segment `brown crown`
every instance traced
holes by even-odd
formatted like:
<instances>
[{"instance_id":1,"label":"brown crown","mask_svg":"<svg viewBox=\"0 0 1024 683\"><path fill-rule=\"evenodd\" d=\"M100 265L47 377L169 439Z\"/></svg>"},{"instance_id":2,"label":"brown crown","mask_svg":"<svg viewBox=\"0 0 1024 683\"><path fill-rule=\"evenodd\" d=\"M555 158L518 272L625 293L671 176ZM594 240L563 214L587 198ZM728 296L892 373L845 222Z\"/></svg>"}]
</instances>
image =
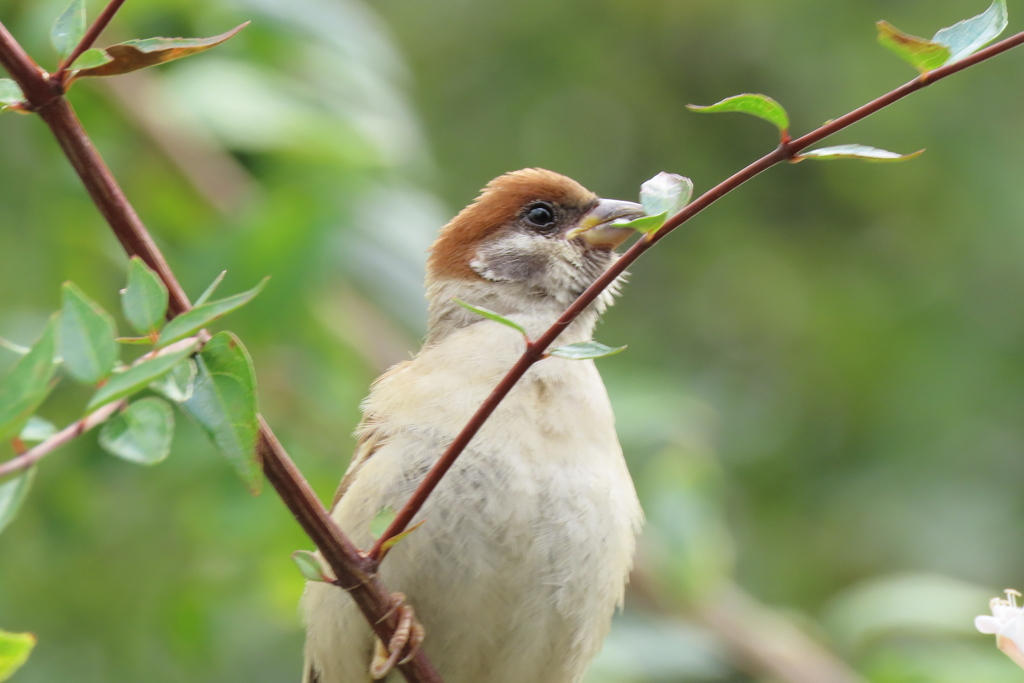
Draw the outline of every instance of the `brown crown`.
<instances>
[{"instance_id":1,"label":"brown crown","mask_svg":"<svg viewBox=\"0 0 1024 683\"><path fill-rule=\"evenodd\" d=\"M443 278L479 278L469 265L480 244L517 219L526 205L536 201L545 201L564 206L586 206L598 200L596 195L568 177L545 169L531 168L507 173L489 182L475 201L465 208L443 228L431 248L427 266L428 280Z\"/></svg>"}]
</instances>

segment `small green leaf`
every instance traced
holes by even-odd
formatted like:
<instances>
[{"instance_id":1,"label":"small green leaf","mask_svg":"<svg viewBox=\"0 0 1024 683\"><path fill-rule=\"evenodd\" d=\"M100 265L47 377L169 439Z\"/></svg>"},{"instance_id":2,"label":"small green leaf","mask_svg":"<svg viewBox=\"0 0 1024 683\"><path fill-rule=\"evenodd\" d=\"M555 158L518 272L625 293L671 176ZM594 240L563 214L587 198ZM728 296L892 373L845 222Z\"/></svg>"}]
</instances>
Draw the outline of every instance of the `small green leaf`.
<instances>
[{"instance_id":1,"label":"small green leaf","mask_svg":"<svg viewBox=\"0 0 1024 683\"><path fill-rule=\"evenodd\" d=\"M879 43L896 54L902 59L910 64L923 74L942 66L949 60L951 53L950 49L945 45L907 34L901 31L886 21L877 22Z\"/></svg>"},{"instance_id":2,"label":"small green leaf","mask_svg":"<svg viewBox=\"0 0 1024 683\"><path fill-rule=\"evenodd\" d=\"M0 682L8 680L27 660L36 643L36 637L30 633L12 633L0 630Z\"/></svg>"},{"instance_id":3,"label":"small green leaf","mask_svg":"<svg viewBox=\"0 0 1024 683\"><path fill-rule=\"evenodd\" d=\"M624 350L626 346L614 348L605 345L595 341L587 341L561 346L551 350L548 355L574 360L595 359L613 355Z\"/></svg>"},{"instance_id":4,"label":"small green leaf","mask_svg":"<svg viewBox=\"0 0 1024 683\"><path fill-rule=\"evenodd\" d=\"M197 367L195 361L191 359L174 366L172 370L161 378L151 383L149 388L176 403L186 402L192 395L197 374Z\"/></svg>"},{"instance_id":5,"label":"small green leaf","mask_svg":"<svg viewBox=\"0 0 1024 683\"><path fill-rule=\"evenodd\" d=\"M24 95L17 83L11 79L5 78L0 78L0 104L9 105L13 105L19 103L25 99Z\"/></svg>"},{"instance_id":6,"label":"small green leaf","mask_svg":"<svg viewBox=\"0 0 1024 683\"><path fill-rule=\"evenodd\" d=\"M21 431L18 438L25 443L36 443L44 441L57 433L57 429L55 425L40 417L36 416L31 416Z\"/></svg>"},{"instance_id":7,"label":"small green leaf","mask_svg":"<svg viewBox=\"0 0 1024 683\"><path fill-rule=\"evenodd\" d=\"M693 189L693 184L690 179L677 174L661 172L641 185L640 201L648 217L662 214L673 215L686 206L692 197Z\"/></svg>"},{"instance_id":8,"label":"small green leaf","mask_svg":"<svg viewBox=\"0 0 1024 683\"><path fill-rule=\"evenodd\" d=\"M78 76L109 76L122 74L189 56L212 48L228 40L249 24L247 22L226 33L209 38L161 38L137 39L110 46L104 49L113 60L98 67L79 70Z\"/></svg>"},{"instance_id":9,"label":"small green leaf","mask_svg":"<svg viewBox=\"0 0 1024 683\"><path fill-rule=\"evenodd\" d=\"M643 216L632 221L615 223L614 226L621 228L629 228L644 233L654 233L664 225L669 215L667 211L656 215Z\"/></svg>"},{"instance_id":10,"label":"small green leaf","mask_svg":"<svg viewBox=\"0 0 1024 683\"><path fill-rule=\"evenodd\" d=\"M112 375L104 386L97 391L87 405L87 410L92 411L107 403L133 394L144 389L151 383L171 371L175 366L193 353L198 340L192 340L189 344L182 347L152 358L147 358L123 371Z\"/></svg>"},{"instance_id":11,"label":"small green leaf","mask_svg":"<svg viewBox=\"0 0 1024 683\"><path fill-rule=\"evenodd\" d=\"M524 337L528 336L526 330L519 324L495 312L485 308L475 306L467 303L458 298L453 298L454 302L472 312L489 319L507 326L520 332Z\"/></svg>"},{"instance_id":12,"label":"small green leaf","mask_svg":"<svg viewBox=\"0 0 1024 683\"><path fill-rule=\"evenodd\" d=\"M27 354L21 358L0 385L0 442L6 441L20 433L29 418L33 414L49 393L52 379L57 368L54 358L56 347L57 326L58 316L53 315L40 338Z\"/></svg>"},{"instance_id":13,"label":"small green leaf","mask_svg":"<svg viewBox=\"0 0 1024 683\"><path fill-rule=\"evenodd\" d=\"M419 528L427 521L422 519L421 521L398 534L397 534L381 544L381 547L379 559L382 560L389 550L393 548L397 544Z\"/></svg>"},{"instance_id":14,"label":"small green leaf","mask_svg":"<svg viewBox=\"0 0 1024 683\"><path fill-rule=\"evenodd\" d=\"M262 485L261 467L256 450L259 427L257 409L255 376L249 355L236 336L228 332L221 332L213 337L205 346L197 358L197 374L192 395L181 407L195 420L235 468L252 493L257 494Z\"/></svg>"},{"instance_id":15,"label":"small green leaf","mask_svg":"<svg viewBox=\"0 0 1024 683\"><path fill-rule=\"evenodd\" d=\"M227 298L198 306L170 320L164 327L159 338L158 345L162 347L170 343L193 334L215 320L241 307L246 304L261 292L269 278L265 278L257 286L250 290Z\"/></svg>"},{"instance_id":16,"label":"small green leaf","mask_svg":"<svg viewBox=\"0 0 1024 683\"><path fill-rule=\"evenodd\" d=\"M169 455L173 434L174 423L173 412L170 405L161 399L154 397L147 397L134 402L103 425L99 435L99 444L105 450L118 457L138 464L151 465L161 462Z\"/></svg>"},{"instance_id":17,"label":"small green leaf","mask_svg":"<svg viewBox=\"0 0 1024 683\"><path fill-rule=\"evenodd\" d=\"M227 270L223 270L214 280L193 304L194 307L198 307L206 303L209 298L216 290L226 275Z\"/></svg>"},{"instance_id":18,"label":"small green leaf","mask_svg":"<svg viewBox=\"0 0 1024 683\"><path fill-rule=\"evenodd\" d=\"M737 112L745 113L765 120L776 126L783 134L789 129L789 118L785 109L777 102L766 95L746 93L727 98L715 104L706 106L687 105L688 110L704 113Z\"/></svg>"},{"instance_id":19,"label":"small green leaf","mask_svg":"<svg viewBox=\"0 0 1024 683\"><path fill-rule=\"evenodd\" d=\"M1008 25L1008 13L1005 0L995 0L985 12L972 18L964 20L950 27L939 30L931 41L947 46L952 54L944 64L957 62L979 50L1001 34Z\"/></svg>"},{"instance_id":20,"label":"small green leaf","mask_svg":"<svg viewBox=\"0 0 1024 683\"><path fill-rule=\"evenodd\" d=\"M304 577L309 581L331 583L335 580L316 554L312 552L304 550L299 550L292 553L291 557Z\"/></svg>"},{"instance_id":21,"label":"small green leaf","mask_svg":"<svg viewBox=\"0 0 1024 683\"><path fill-rule=\"evenodd\" d=\"M86 10L84 0L72 0L70 4L54 23L50 34L51 42L61 59L68 57L83 38L86 30Z\"/></svg>"},{"instance_id":22,"label":"small green leaf","mask_svg":"<svg viewBox=\"0 0 1024 683\"><path fill-rule=\"evenodd\" d=\"M73 283L67 282L62 286L62 306L59 350L67 370L76 379L87 384L95 384L109 374L118 358L117 335L113 319L97 304L89 298Z\"/></svg>"},{"instance_id":23,"label":"small green leaf","mask_svg":"<svg viewBox=\"0 0 1024 683\"><path fill-rule=\"evenodd\" d=\"M916 157L923 153L923 149L911 154L903 155L888 151L858 144L847 144L802 152L793 159L794 163L806 159L814 159L825 160L851 158L859 159L865 161L879 163L905 161Z\"/></svg>"},{"instance_id":24,"label":"small green leaf","mask_svg":"<svg viewBox=\"0 0 1024 683\"><path fill-rule=\"evenodd\" d=\"M4 530L13 520L26 497L35 475L35 468L33 467L6 482L0 484L0 533Z\"/></svg>"},{"instance_id":25,"label":"small green leaf","mask_svg":"<svg viewBox=\"0 0 1024 683\"><path fill-rule=\"evenodd\" d=\"M390 506L385 506L378 511L371 522L370 527L370 532L374 539L380 538L394 520L396 516L396 511Z\"/></svg>"},{"instance_id":26,"label":"small green leaf","mask_svg":"<svg viewBox=\"0 0 1024 683\"><path fill-rule=\"evenodd\" d=\"M92 48L82 53L72 64L68 69L73 71L98 67L111 62L113 58L104 50L96 48Z\"/></svg>"},{"instance_id":27,"label":"small green leaf","mask_svg":"<svg viewBox=\"0 0 1024 683\"><path fill-rule=\"evenodd\" d=\"M167 288L157 274L144 263L141 258L135 256L129 261L127 286L121 293L123 311L128 322L140 334L149 334L161 329L167 310L169 298Z\"/></svg>"}]
</instances>

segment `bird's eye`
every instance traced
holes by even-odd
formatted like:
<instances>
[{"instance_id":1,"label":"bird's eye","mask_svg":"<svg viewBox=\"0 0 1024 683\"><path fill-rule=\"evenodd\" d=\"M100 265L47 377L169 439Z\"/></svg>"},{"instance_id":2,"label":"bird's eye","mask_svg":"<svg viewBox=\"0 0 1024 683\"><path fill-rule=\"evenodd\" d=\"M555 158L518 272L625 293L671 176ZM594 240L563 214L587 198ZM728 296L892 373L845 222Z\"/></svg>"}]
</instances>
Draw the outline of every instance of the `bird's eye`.
<instances>
[{"instance_id":1,"label":"bird's eye","mask_svg":"<svg viewBox=\"0 0 1024 683\"><path fill-rule=\"evenodd\" d=\"M555 212L553 207L549 204L545 202L538 202L529 206L526 211L525 216L528 222L539 228L548 228L552 227L555 221Z\"/></svg>"}]
</instances>

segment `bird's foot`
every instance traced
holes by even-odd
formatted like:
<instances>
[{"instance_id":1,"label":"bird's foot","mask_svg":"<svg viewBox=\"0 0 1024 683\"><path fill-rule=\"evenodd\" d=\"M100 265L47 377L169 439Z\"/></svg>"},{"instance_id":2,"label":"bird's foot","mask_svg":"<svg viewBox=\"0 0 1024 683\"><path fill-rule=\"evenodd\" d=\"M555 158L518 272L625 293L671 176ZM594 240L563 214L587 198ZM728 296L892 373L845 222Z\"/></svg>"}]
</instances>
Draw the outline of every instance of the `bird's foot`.
<instances>
[{"instance_id":1,"label":"bird's foot","mask_svg":"<svg viewBox=\"0 0 1024 683\"><path fill-rule=\"evenodd\" d=\"M409 662L416 654L425 637L425 629L416 619L413 607L407 603L405 594L398 592L392 594L392 606L385 615L385 619L397 610L399 623L386 648L379 638L376 643L374 656L370 668L370 673L373 680L380 680L386 677L395 667ZM406 657L399 659L404 651Z\"/></svg>"}]
</instances>

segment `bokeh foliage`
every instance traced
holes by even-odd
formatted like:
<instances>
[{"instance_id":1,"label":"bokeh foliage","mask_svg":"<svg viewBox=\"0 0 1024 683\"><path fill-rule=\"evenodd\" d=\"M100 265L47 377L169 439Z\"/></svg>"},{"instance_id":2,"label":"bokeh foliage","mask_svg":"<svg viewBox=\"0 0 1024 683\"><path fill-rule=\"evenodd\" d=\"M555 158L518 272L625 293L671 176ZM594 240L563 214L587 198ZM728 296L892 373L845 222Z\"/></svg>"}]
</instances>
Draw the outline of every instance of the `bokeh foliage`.
<instances>
[{"instance_id":1,"label":"bokeh foliage","mask_svg":"<svg viewBox=\"0 0 1024 683\"><path fill-rule=\"evenodd\" d=\"M598 337L629 350L600 362L618 417L619 431L649 519L639 563L654 591L635 590L592 676L593 681L749 680L722 637L691 617L730 580L790 615L874 682L1018 681L1020 674L970 623L999 588L1024 585L1024 419L1024 201L1018 187L1024 154L1022 55L1013 52L927 89L831 141L926 153L910 163L887 166L840 162L777 167L705 213L643 258ZM350 453L358 403L380 370L415 349L426 319L420 284L425 250L437 228L491 177L516 167L545 166L572 176L603 196L635 199L639 183L662 169L692 177L698 193L772 147L776 133L761 123L688 113L685 104L714 102L737 92L764 92L786 105L796 135L909 79L915 72L874 43L876 19L922 36L986 9L974 2L585 0L545 1L156 0L127 3L104 44L141 35L213 36L252 18L246 31L211 53L112 83L81 82L71 96L85 124L193 298L224 268L223 292L239 292L269 273L264 293L226 322L245 342L256 364L261 409L321 495L328 499ZM172 454L155 469L138 469L101 453L93 435L44 460L25 508L0 538L0 628L39 636L31 661L13 681L296 681L303 639L295 607L302 581L288 555L309 544L273 494L252 499L194 425L179 419ZM0 335L26 345L42 330L67 279L113 312L128 264L39 120L6 114L0 125ZM46 36L64 1L6 0L0 18L46 67L57 62ZM59 426L75 418L89 391L67 382L41 408ZM1011 31L1024 12L1010 2ZM0 370L17 358L0 348Z\"/></svg>"}]
</instances>

